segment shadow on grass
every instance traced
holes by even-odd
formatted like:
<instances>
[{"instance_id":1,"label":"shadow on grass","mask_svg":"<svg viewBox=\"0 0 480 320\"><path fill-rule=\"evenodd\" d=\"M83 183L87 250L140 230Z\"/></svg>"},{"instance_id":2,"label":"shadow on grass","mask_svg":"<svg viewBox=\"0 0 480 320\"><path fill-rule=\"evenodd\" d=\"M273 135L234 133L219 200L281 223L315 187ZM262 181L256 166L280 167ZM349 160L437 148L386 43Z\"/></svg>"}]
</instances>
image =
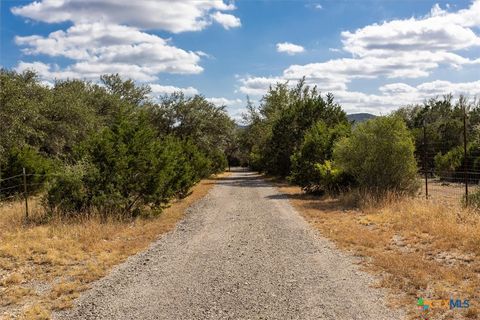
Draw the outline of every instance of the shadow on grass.
<instances>
[{"instance_id":1,"label":"shadow on grass","mask_svg":"<svg viewBox=\"0 0 480 320\"><path fill-rule=\"evenodd\" d=\"M354 207L347 205L341 201L341 199L327 197L325 196L314 195L305 193L298 193L290 194L286 193L277 194L268 196L265 198L276 200L286 200L295 201L299 205L306 209L311 209L320 210L325 212L338 213L342 211L354 209Z\"/></svg>"}]
</instances>

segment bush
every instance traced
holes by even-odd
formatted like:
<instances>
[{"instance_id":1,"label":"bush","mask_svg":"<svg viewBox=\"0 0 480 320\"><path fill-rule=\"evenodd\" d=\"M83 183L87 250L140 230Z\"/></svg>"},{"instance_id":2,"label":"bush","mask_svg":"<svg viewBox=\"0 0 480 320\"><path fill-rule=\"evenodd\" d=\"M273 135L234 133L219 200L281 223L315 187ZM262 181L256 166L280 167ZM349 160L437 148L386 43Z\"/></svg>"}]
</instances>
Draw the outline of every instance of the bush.
<instances>
[{"instance_id":1,"label":"bush","mask_svg":"<svg viewBox=\"0 0 480 320\"><path fill-rule=\"evenodd\" d=\"M459 146L452 149L445 154L438 154L434 157L435 169L436 174L437 174L444 178L453 178L455 175L455 171L462 166L464 159L464 151L462 146Z\"/></svg>"},{"instance_id":2,"label":"bush","mask_svg":"<svg viewBox=\"0 0 480 320\"><path fill-rule=\"evenodd\" d=\"M211 161L210 169L211 173L217 173L222 172L227 168L228 164L227 158L224 153L219 150L212 150L210 153L209 158Z\"/></svg>"},{"instance_id":3,"label":"bush","mask_svg":"<svg viewBox=\"0 0 480 320\"><path fill-rule=\"evenodd\" d=\"M201 178L208 174L209 161L192 144L171 136L160 139L143 114L124 114L118 116L112 127L106 129L89 139L77 152L82 157L77 166L69 167L52 183L46 198L46 203L50 209L55 209L63 214L84 210L95 210L105 215L132 216L138 215L147 206L153 209L159 209L173 197L186 195L190 187Z\"/></svg>"},{"instance_id":4,"label":"bush","mask_svg":"<svg viewBox=\"0 0 480 320\"><path fill-rule=\"evenodd\" d=\"M27 183L29 192L35 193L42 188L43 184L47 179L54 165L53 161L47 158L42 155L32 147L28 146L23 146L25 147L11 149L6 158L5 162L1 167L1 178L7 179L6 178L15 176L22 174L24 168L26 169L27 177ZM0 196L8 196L16 193L23 192L23 177L19 176L19 177L0 182L0 189L5 189L0 192Z\"/></svg>"},{"instance_id":5,"label":"bush","mask_svg":"<svg viewBox=\"0 0 480 320\"><path fill-rule=\"evenodd\" d=\"M414 156L414 145L411 134L404 123L399 117L390 116L386 117L379 117L360 124L354 128L351 136L341 139L334 148L334 161L340 168L354 177L360 188L377 195L383 195L389 192L404 194L412 194L418 189L417 176L417 168Z\"/></svg>"},{"instance_id":6,"label":"bush","mask_svg":"<svg viewBox=\"0 0 480 320\"><path fill-rule=\"evenodd\" d=\"M455 181L464 180L464 173L469 171L478 172L480 167L480 158L477 156L480 152L480 147L477 142L467 144L467 152L466 156L467 162L465 168L464 146L458 146L453 148L444 154L439 153L434 157L435 169L435 173L440 176L441 179ZM468 178L470 182L478 183L479 179L479 174L469 174Z\"/></svg>"},{"instance_id":7,"label":"bush","mask_svg":"<svg viewBox=\"0 0 480 320\"><path fill-rule=\"evenodd\" d=\"M62 212L64 215L76 213L87 213L90 205L91 205L91 197L85 184L84 178L87 176L87 171L94 169L89 163L81 162L76 165L69 166L65 166L61 172L57 174L51 182L46 195L43 199L43 205L49 209L49 212L58 211Z\"/></svg>"},{"instance_id":8,"label":"bush","mask_svg":"<svg viewBox=\"0 0 480 320\"><path fill-rule=\"evenodd\" d=\"M346 136L350 131L350 126L347 124L339 124L329 129L323 121L319 121L310 128L305 135L304 141L297 152L291 156L292 168L289 178L290 181L301 186L304 191L312 193L322 193L326 192L333 193L337 193L349 185L351 178L341 170L335 167L331 161L332 157L334 143L340 138Z\"/></svg>"}]
</instances>

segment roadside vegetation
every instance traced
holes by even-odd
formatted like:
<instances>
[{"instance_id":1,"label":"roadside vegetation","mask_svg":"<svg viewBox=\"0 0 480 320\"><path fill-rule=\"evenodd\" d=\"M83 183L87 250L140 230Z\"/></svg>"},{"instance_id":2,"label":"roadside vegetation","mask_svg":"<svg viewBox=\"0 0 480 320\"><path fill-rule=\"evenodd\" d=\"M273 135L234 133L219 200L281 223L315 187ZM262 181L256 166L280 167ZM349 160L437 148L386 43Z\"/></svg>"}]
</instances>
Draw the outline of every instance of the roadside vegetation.
<instances>
[{"instance_id":1,"label":"roadside vegetation","mask_svg":"<svg viewBox=\"0 0 480 320\"><path fill-rule=\"evenodd\" d=\"M235 124L223 107L217 107L199 95L188 97L178 93L152 99L149 86L138 86L133 81L121 79L118 75L106 75L101 77L99 84L76 80L58 81L52 86L44 85L33 72L20 73L2 69L0 77L0 318L49 319L51 311L70 307L74 298L93 281L101 277L113 266L141 250L161 234L172 229L190 203L203 196L213 184L211 176L224 171L235 140ZM25 219L23 171L25 167L29 202L29 218Z\"/></svg>"},{"instance_id":2,"label":"roadside vegetation","mask_svg":"<svg viewBox=\"0 0 480 320\"><path fill-rule=\"evenodd\" d=\"M281 83L271 87L258 106L249 105L245 119L247 126L240 137L240 148L243 152L245 161L252 167L271 176L281 178L275 182L306 219L340 247L357 255L367 269L379 275L379 285L391 289L393 305L406 308L412 320L422 316L416 305L417 299L469 299L474 306L464 310L433 310L427 317L478 318L480 311L473 301L480 301L480 250L480 215L476 201L478 193L471 195L470 207L466 208L458 195L454 202L426 200L420 196L420 174L425 167L430 176L438 174L448 182L463 177L466 163L468 170L474 171L479 162L480 105L477 101L469 102L464 96L454 102L450 95L427 101L422 105L406 106L387 116L378 117L359 123L350 123L345 113L331 95L322 95L302 81L295 88ZM468 147L467 162L463 160L463 123L464 111L467 121Z\"/></svg>"},{"instance_id":3,"label":"roadside vegetation","mask_svg":"<svg viewBox=\"0 0 480 320\"><path fill-rule=\"evenodd\" d=\"M11 178L22 174L22 168L26 169L30 194L43 193L41 201L48 216L57 214L65 216L97 214L104 216L134 217L143 214L156 214L172 198L185 196L194 184L213 173L222 172L227 165L226 152L229 141L233 140L235 126L223 107L217 107L201 96L186 97L179 93L161 97L159 101L151 100L149 86L136 86L132 80L123 80L117 75L101 76L101 85L78 80L58 81L52 87L44 86L33 72L17 73L13 71L2 70L0 74L2 86L0 101L0 174L0 199L23 192L22 177Z\"/></svg>"},{"instance_id":4,"label":"roadside vegetation","mask_svg":"<svg viewBox=\"0 0 480 320\"><path fill-rule=\"evenodd\" d=\"M74 298L92 282L105 274L111 267L144 248L160 234L172 229L190 203L203 196L214 183L212 175L221 173L228 165L243 165L288 182L278 184L305 218L341 247L363 257L366 267L380 275L380 285L390 288L395 295L391 303L406 307L415 318L417 298L443 299L452 296L480 302L480 251L480 193L470 194L470 207L465 208L460 200L448 204L420 199L419 172L440 176L447 181L459 180L466 170L476 171L480 163L480 103L462 98L455 101L449 96L402 108L391 114L358 123L351 122L332 94L323 94L303 81L292 87L286 82L270 87L258 106L248 101L244 127L237 127L223 107L217 107L200 95L189 97L176 93L152 100L149 86L139 86L116 75L102 75L99 84L77 80L59 81L52 86L43 85L35 73L1 70L0 115L0 314L29 319L49 319L51 311L70 307ZM28 186L30 218L24 218L24 177ZM463 119L465 113L468 139L466 160L463 151ZM470 318L479 317L476 305L456 315ZM471 182L478 183L480 175L470 177Z\"/></svg>"},{"instance_id":5,"label":"roadside vegetation","mask_svg":"<svg viewBox=\"0 0 480 320\"><path fill-rule=\"evenodd\" d=\"M0 319L43 319L50 319L52 312L72 307L75 299L94 281L104 276L116 265L124 261L130 256L144 250L161 235L173 229L178 221L183 218L187 208L206 194L216 182L216 176L202 181L193 187L189 196L185 198L172 200L160 215L150 218L119 219L118 217L84 216L71 217L67 219L57 216L44 223L44 210L39 197L31 200L31 222L26 226L24 218L24 205L22 201L4 202L0 207Z\"/></svg>"}]
</instances>

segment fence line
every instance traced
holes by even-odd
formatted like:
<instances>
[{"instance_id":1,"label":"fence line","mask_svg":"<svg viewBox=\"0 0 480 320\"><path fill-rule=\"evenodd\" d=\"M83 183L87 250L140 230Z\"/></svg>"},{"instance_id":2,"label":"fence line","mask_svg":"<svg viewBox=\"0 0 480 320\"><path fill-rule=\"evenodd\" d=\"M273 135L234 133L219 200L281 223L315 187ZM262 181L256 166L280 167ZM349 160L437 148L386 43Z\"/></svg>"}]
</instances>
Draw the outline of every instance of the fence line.
<instances>
[{"instance_id":1,"label":"fence line","mask_svg":"<svg viewBox=\"0 0 480 320\"><path fill-rule=\"evenodd\" d=\"M470 200L469 196L473 188L477 187L480 180L480 152L468 150L468 142L467 114L464 107L462 121L463 126L461 134L457 139L451 139L451 141L432 142L428 141L427 129L429 125L427 121L423 120L423 131L421 144L419 144L423 150L417 150L416 155L420 170L419 173L424 181L425 198L428 199L435 193L440 194L440 197L446 197L450 195L442 191L453 192L457 194L461 194L464 200L464 204L468 206ZM442 168L442 171L435 167L435 158L437 154L451 151L452 147L457 149L459 153L461 152L464 160L455 168L448 169ZM441 187L450 188L450 189L440 190ZM454 183L456 188L451 188ZM437 182L441 182L440 186Z\"/></svg>"},{"instance_id":2,"label":"fence line","mask_svg":"<svg viewBox=\"0 0 480 320\"><path fill-rule=\"evenodd\" d=\"M25 203L25 219L28 220L29 216L29 206L28 202L29 192L29 187L36 186L44 185L45 182L37 182L27 183L27 178L33 176L37 177L41 177L58 176L59 174L52 173L48 173L42 174L32 173L28 174L25 168L22 168L22 173L17 175L12 176L5 178L0 178L0 202L5 202L3 201L8 200L23 196ZM21 179L22 183L11 186L1 188L3 182L12 180L14 179ZM17 193L9 196L3 197L2 192L13 189L20 189ZM23 187L23 193L21 188Z\"/></svg>"}]
</instances>

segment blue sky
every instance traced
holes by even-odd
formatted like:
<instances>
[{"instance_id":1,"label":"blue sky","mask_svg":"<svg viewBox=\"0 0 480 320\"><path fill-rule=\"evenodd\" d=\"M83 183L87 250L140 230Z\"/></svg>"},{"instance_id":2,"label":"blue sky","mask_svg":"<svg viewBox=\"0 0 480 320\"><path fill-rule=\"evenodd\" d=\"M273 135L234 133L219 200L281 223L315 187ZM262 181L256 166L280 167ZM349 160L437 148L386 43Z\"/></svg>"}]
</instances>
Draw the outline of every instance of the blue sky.
<instances>
[{"instance_id":1,"label":"blue sky","mask_svg":"<svg viewBox=\"0 0 480 320\"><path fill-rule=\"evenodd\" d=\"M144 0L132 1L104 0L41 0L34 3L30 1L1 1L1 48L0 65L17 70L35 69L47 85L56 79L79 78L96 81L101 73L117 73L152 86L152 97L181 89L187 94L201 93L214 103L227 105L230 113L237 119L244 108L247 94L254 101L258 100L271 83L287 81L293 85L301 76L324 92L332 92L348 112L367 112L385 114L403 104L418 103L430 97L447 93L464 94L472 98L480 95L480 1L379 1L220 1L160 1Z\"/></svg>"}]
</instances>

